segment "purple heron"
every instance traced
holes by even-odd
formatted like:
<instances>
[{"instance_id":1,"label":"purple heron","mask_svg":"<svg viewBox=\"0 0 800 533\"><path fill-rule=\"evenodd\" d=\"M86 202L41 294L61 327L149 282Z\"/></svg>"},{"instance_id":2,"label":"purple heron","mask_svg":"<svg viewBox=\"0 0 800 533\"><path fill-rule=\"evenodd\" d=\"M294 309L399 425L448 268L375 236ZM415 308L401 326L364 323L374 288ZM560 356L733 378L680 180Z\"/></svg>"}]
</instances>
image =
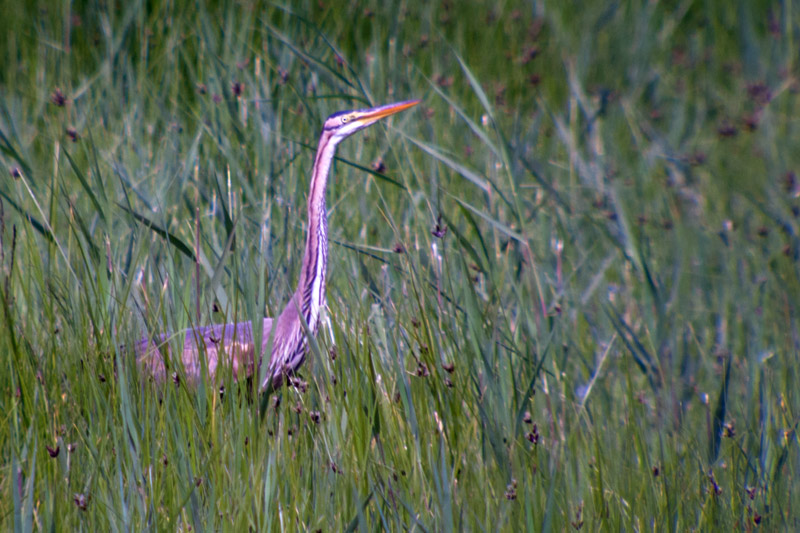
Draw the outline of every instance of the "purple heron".
<instances>
[{"instance_id":1,"label":"purple heron","mask_svg":"<svg viewBox=\"0 0 800 533\"><path fill-rule=\"evenodd\" d=\"M346 138L384 118L418 104L418 99L367 109L338 112L328 117L324 122L314 162L308 200L308 222L306 244L297 288L277 319L264 318L260 353L256 351L251 321L190 328L181 333L184 337L183 350L180 357L186 377L190 382L199 383L204 365L210 380L214 381L218 371L230 365L234 379L252 376L257 367L255 360L258 353L266 354L271 342L271 352L265 378L259 385L259 391L280 387L286 377L294 373L304 361L308 347L308 335L316 335L325 301L328 246L325 198L326 187L337 145ZM168 366L165 362L165 354L169 353L167 343L170 334L162 334L152 338L143 338L135 345L138 364L158 381L165 380Z\"/></svg>"}]
</instances>

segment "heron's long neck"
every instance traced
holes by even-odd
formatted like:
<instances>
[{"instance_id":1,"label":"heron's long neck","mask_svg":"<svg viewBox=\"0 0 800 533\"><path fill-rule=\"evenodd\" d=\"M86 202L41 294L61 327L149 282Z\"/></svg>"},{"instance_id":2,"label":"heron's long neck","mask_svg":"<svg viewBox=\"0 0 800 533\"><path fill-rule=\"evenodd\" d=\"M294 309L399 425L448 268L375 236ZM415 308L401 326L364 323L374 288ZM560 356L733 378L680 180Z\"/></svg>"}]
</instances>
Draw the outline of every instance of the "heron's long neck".
<instances>
[{"instance_id":1,"label":"heron's long neck","mask_svg":"<svg viewBox=\"0 0 800 533\"><path fill-rule=\"evenodd\" d=\"M328 132L323 131L314 163L308 201L308 229L305 252L296 295L299 300L299 311L313 333L317 331L321 308L325 301L328 244L327 233L327 215L325 203L326 186L337 143Z\"/></svg>"}]
</instances>

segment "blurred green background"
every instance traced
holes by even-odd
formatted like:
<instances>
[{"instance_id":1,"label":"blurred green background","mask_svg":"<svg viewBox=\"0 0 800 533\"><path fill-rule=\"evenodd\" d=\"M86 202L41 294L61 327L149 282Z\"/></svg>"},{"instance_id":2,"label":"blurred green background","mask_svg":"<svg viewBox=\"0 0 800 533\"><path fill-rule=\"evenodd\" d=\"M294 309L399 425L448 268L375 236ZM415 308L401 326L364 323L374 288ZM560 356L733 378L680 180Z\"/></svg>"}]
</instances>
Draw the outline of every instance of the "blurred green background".
<instances>
[{"instance_id":1,"label":"blurred green background","mask_svg":"<svg viewBox=\"0 0 800 533\"><path fill-rule=\"evenodd\" d=\"M798 6L791 1L469 2L299 2L18 2L0 1L0 262L1 521L4 530L470 530L795 530L800 528L798 349L800 296ZM329 113L414 98L423 104L342 143L328 189L330 236L328 299L332 328L320 334L301 373L307 389L282 389L261 418L251 385L226 378L221 387L151 383L137 369L129 348L138 337L195 325L278 315L293 289L302 259L309 173L321 123Z\"/></svg>"}]
</instances>

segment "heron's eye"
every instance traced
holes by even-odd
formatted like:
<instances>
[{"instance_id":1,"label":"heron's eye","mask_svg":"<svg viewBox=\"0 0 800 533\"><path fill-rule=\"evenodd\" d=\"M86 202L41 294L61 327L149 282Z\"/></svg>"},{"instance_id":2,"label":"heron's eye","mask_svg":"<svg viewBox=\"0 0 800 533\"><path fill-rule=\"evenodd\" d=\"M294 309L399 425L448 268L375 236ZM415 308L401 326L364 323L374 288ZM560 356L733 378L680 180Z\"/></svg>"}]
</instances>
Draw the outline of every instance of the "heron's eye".
<instances>
[{"instance_id":1,"label":"heron's eye","mask_svg":"<svg viewBox=\"0 0 800 533\"><path fill-rule=\"evenodd\" d=\"M349 117L345 116L341 119L342 124L346 124L349 120Z\"/></svg>"}]
</instances>

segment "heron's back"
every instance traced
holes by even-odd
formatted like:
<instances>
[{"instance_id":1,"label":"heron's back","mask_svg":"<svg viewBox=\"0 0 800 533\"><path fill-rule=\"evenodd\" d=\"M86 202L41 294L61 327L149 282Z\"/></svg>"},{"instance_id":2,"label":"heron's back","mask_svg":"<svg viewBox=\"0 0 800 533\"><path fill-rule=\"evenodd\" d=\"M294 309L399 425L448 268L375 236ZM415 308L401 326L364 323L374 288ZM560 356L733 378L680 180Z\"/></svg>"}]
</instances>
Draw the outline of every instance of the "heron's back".
<instances>
[{"instance_id":1,"label":"heron's back","mask_svg":"<svg viewBox=\"0 0 800 533\"><path fill-rule=\"evenodd\" d=\"M248 321L238 323L218 324L184 330L181 334L185 335L180 359L187 379L192 383L200 382L203 371L204 359L210 381L218 381L218 371L225 372L226 365L230 365L231 373L235 380L251 376L256 366L254 359L256 354L252 324ZM162 334L154 338L143 338L136 345L136 355L138 364L158 381L163 381L167 375L167 367L171 373L178 370L175 356L168 357L168 365L164 361L164 355L168 354L173 343L170 334ZM261 357L265 353L270 337L273 319L265 317L263 324Z\"/></svg>"}]
</instances>

